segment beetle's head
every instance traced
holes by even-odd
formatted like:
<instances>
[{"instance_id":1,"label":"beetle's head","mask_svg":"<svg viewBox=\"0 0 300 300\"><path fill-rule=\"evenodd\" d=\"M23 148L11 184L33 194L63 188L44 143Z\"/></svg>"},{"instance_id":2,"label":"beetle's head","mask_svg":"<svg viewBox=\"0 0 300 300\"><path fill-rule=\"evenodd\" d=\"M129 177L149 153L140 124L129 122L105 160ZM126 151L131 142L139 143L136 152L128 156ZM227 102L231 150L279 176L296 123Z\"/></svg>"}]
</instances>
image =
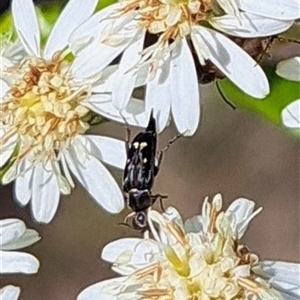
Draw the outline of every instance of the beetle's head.
<instances>
[{"instance_id":1,"label":"beetle's head","mask_svg":"<svg viewBox=\"0 0 300 300\"><path fill-rule=\"evenodd\" d=\"M133 210L131 211L137 212L144 211L150 207L153 203L153 202L150 191L147 189L142 190L136 189L131 189L128 193L127 202L128 200L128 206Z\"/></svg>"}]
</instances>

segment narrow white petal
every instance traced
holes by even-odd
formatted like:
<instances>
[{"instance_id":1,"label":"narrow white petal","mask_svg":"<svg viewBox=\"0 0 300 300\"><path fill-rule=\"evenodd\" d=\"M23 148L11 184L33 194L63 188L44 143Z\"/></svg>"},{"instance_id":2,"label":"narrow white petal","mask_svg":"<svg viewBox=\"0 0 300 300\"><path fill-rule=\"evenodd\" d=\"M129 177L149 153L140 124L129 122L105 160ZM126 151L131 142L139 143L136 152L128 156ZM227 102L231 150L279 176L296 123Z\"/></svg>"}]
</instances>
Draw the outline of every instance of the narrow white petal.
<instances>
[{"instance_id":1,"label":"narrow white petal","mask_svg":"<svg viewBox=\"0 0 300 300\"><path fill-rule=\"evenodd\" d=\"M9 86L4 80L0 79L0 95L1 101L2 103L2 98L6 93L9 89ZM1 58L2 60L2 57Z\"/></svg>"},{"instance_id":2,"label":"narrow white petal","mask_svg":"<svg viewBox=\"0 0 300 300\"><path fill-rule=\"evenodd\" d=\"M200 103L199 105L200 98L197 77L195 66L191 53L186 40L184 38L181 43L181 52L177 57L173 57L171 60L170 78L168 79L170 82L172 102L171 104L172 112L176 126L179 132L187 136L194 134L198 127L200 116Z\"/></svg>"},{"instance_id":3,"label":"narrow white petal","mask_svg":"<svg viewBox=\"0 0 300 300\"><path fill-rule=\"evenodd\" d=\"M16 179L17 175L18 177L17 168L17 163L15 164L13 164L5 173L2 178L1 184L5 185L11 182Z\"/></svg>"},{"instance_id":4,"label":"narrow white petal","mask_svg":"<svg viewBox=\"0 0 300 300\"><path fill-rule=\"evenodd\" d=\"M12 0L12 15L14 23L15 29L27 53L30 55L38 57L40 56L40 32L37 17L35 10L34 5L32 0Z\"/></svg>"},{"instance_id":5,"label":"narrow white petal","mask_svg":"<svg viewBox=\"0 0 300 300\"><path fill-rule=\"evenodd\" d=\"M1 287L0 294L0 299L3 300L17 300L20 294L21 290L20 288L12 285L9 285L2 288Z\"/></svg>"},{"instance_id":6,"label":"narrow white petal","mask_svg":"<svg viewBox=\"0 0 300 300\"><path fill-rule=\"evenodd\" d=\"M79 136L80 140L84 143L90 153L97 158L105 163L121 169L124 169L127 156L126 153L125 142L123 141L108 137L93 135L85 135L83 136Z\"/></svg>"},{"instance_id":7,"label":"narrow white petal","mask_svg":"<svg viewBox=\"0 0 300 300\"><path fill-rule=\"evenodd\" d=\"M279 63L277 65L276 71L277 75L282 77L285 79L292 81L300 81L300 56L298 56L282 61Z\"/></svg>"},{"instance_id":8,"label":"narrow white petal","mask_svg":"<svg viewBox=\"0 0 300 300\"><path fill-rule=\"evenodd\" d=\"M227 15L228 14L238 16L240 12L239 11L238 7L235 0L217 0L218 3Z\"/></svg>"},{"instance_id":9,"label":"narrow white petal","mask_svg":"<svg viewBox=\"0 0 300 300\"><path fill-rule=\"evenodd\" d=\"M243 50L233 42L222 34L207 28L198 26L198 32L206 42L210 52L209 58L213 64L215 64L218 69L243 91L253 97L258 98L264 98L269 92L269 86L267 78L260 66Z\"/></svg>"},{"instance_id":10,"label":"narrow white petal","mask_svg":"<svg viewBox=\"0 0 300 300\"><path fill-rule=\"evenodd\" d=\"M203 39L198 33L198 27L193 25L191 33L191 38L199 61L201 65L205 65L207 60L209 59L210 51L208 47Z\"/></svg>"},{"instance_id":11,"label":"narrow white petal","mask_svg":"<svg viewBox=\"0 0 300 300\"><path fill-rule=\"evenodd\" d=\"M141 54L143 47L145 33L143 32L135 41L130 44L123 54L120 62L117 75L115 81L113 85L112 94L113 103L117 109L121 110L125 108L130 100L132 92L133 91L137 75L137 70L133 68L138 62L141 58Z\"/></svg>"},{"instance_id":12,"label":"narrow white petal","mask_svg":"<svg viewBox=\"0 0 300 300\"><path fill-rule=\"evenodd\" d=\"M171 103L171 92L170 81L171 75L170 77L170 73L166 80L162 84L158 84L159 76L158 76L147 84L145 100L146 107L146 111L149 116L152 109L153 109L153 113L156 120L157 131L158 133L162 132L167 125L169 120L170 115Z\"/></svg>"},{"instance_id":13,"label":"narrow white petal","mask_svg":"<svg viewBox=\"0 0 300 300\"><path fill-rule=\"evenodd\" d=\"M116 267L117 265L124 266L128 266L126 274L131 274L134 270L129 266L137 265L141 266L147 264L149 264L151 256L150 254L158 253L160 250L158 245L152 240L146 240L138 238L122 238L109 243L110 244L106 245L102 251L101 256L102 259L114 264ZM121 273L125 276L124 272Z\"/></svg>"},{"instance_id":14,"label":"narrow white petal","mask_svg":"<svg viewBox=\"0 0 300 300\"><path fill-rule=\"evenodd\" d=\"M97 0L84 0L86 1L78 0L70 0L60 15L53 28L50 34L46 44L43 57L47 59L51 59L54 53L63 49L67 46L69 38L73 30L81 24L91 16L98 2Z\"/></svg>"},{"instance_id":15,"label":"narrow white petal","mask_svg":"<svg viewBox=\"0 0 300 300\"><path fill-rule=\"evenodd\" d=\"M230 204L225 214L231 219L233 228L236 232L239 239L243 236L247 229L248 225L253 218L263 209L261 208L258 209L254 212L253 212L255 204L253 201L243 198L239 198Z\"/></svg>"},{"instance_id":16,"label":"narrow white petal","mask_svg":"<svg viewBox=\"0 0 300 300\"><path fill-rule=\"evenodd\" d=\"M122 275L130 275L135 272L137 268L141 268L149 264L151 259L156 252L157 254L160 250L158 245L152 240L146 240L135 238L125 238L123 239L115 240L104 247L101 256L102 259L107 261L113 263L113 270L118 273Z\"/></svg>"},{"instance_id":17,"label":"narrow white petal","mask_svg":"<svg viewBox=\"0 0 300 300\"><path fill-rule=\"evenodd\" d=\"M226 15L219 17L215 17L210 19L210 24L215 28L230 35L247 38L254 37L261 37L275 35L285 31L293 25L293 21L287 20L280 20L262 17L261 16L249 13L241 13L239 18L233 15Z\"/></svg>"},{"instance_id":18,"label":"narrow white petal","mask_svg":"<svg viewBox=\"0 0 300 300\"><path fill-rule=\"evenodd\" d=\"M57 210L60 196L59 187L55 175L53 172L50 162L45 165L39 163L34 170L32 182L32 194L31 207L34 219L40 223L49 223L53 218Z\"/></svg>"},{"instance_id":19,"label":"narrow white petal","mask_svg":"<svg viewBox=\"0 0 300 300\"><path fill-rule=\"evenodd\" d=\"M66 152L65 156L69 167L72 172L87 191L95 200L99 204L106 210L111 213L119 213L124 207L124 201L123 196L120 189L118 185L112 176L99 160L89 154L83 163L79 163L76 152L77 152L76 148L71 147L70 152Z\"/></svg>"},{"instance_id":20,"label":"narrow white petal","mask_svg":"<svg viewBox=\"0 0 300 300\"><path fill-rule=\"evenodd\" d=\"M6 162L8 162L8 160L11 156L14 148L11 148L4 151L5 152L0 153L0 168L3 167Z\"/></svg>"},{"instance_id":21,"label":"narrow white petal","mask_svg":"<svg viewBox=\"0 0 300 300\"><path fill-rule=\"evenodd\" d=\"M0 167L2 167L8 160L11 156L16 146L17 141L18 139L18 135L16 134L14 135L13 135L7 140L5 144L4 145L2 141L1 143L0 154ZM0 128L0 139L2 139L3 138L5 134L9 132L10 128L5 126L2 126L2 128Z\"/></svg>"},{"instance_id":22,"label":"narrow white petal","mask_svg":"<svg viewBox=\"0 0 300 300\"><path fill-rule=\"evenodd\" d=\"M120 41L117 42L113 40L116 35L110 34L105 34L99 41L99 38L95 39L92 43L82 50L75 59L72 65L72 72L76 78L81 79L85 79L97 74L111 62L115 58L125 50L128 46L134 40L135 36L139 36L140 30L135 20L128 22L128 24L124 23L127 19L121 19L120 24L117 25L120 27L119 37Z\"/></svg>"},{"instance_id":23,"label":"narrow white petal","mask_svg":"<svg viewBox=\"0 0 300 300\"><path fill-rule=\"evenodd\" d=\"M90 286L86 288L78 295L77 300L113 300L124 299L119 296L118 294L121 292L121 288L126 286L125 285L126 279L128 283L128 281L127 277L121 277L117 278L114 278L99 282ZM137 298L135 298L133 294L131 300L137 300Z\"/></svg>"},{"instance_id":24,"label":"narrow white petal","mask_svg":"<svg viewBox=\"0 0 300 300\"><path fill-rule=\"evenodd\" d=\"M101 26L99 29L99 24L103 22L107 18L109 14L118 9L120 3L116 3L106 7L95 14L86 21L79 26L71 33L69 41L69 45L71 49L74 53L78 53L82 48L95 39L99 36L99 31L101 30Z\"/></svg>"},{"instance_id":25,"label":"narrow white petal","mask_svg":"<svg viewBox=\"0 0 300 300\"><path fill-rule=\"evenodd\" d=\"M83 80L91 77L99 73L115 58L128 46L126 43L116 46L112 46L101 44L98 41L93 43L89 46L82 50L75 59L72 65L71 70L76 79Z\"/></svg>"},{"instance_id":26,"label":"narrow white petal","mask_svg":"<svg viewBox=\"0 0 300 300\"><path fill-rule=\"evenodd\" d=\"M289 295L295 297L295 299L299 299L300 295L300 280L299 282L300 274L300 263L292 263L276 261L265 261L260 263L262 268L271 278L272 286L281 291L285 292Z\"/></svg>"},{"instance_id":27,"label":"narrow white petal","mask_svg":"<svg viewBox=\"0 0 300 300\"><path fill-rule=\"evenodd\" d=\"M0 220L0 249L2 245L6 244L15 239L19 238L24 234L26 230L26 226L23 221L22 221L18 219L3 219L5 220Z\"/></svg>"},{"instance_id":28,"label":"narrow white petal","mask_svg":"<svg viewBox=\"0 0 300 300\"><path fill-rule=\"evenodd\" d=\"M18 168L18 172L20 175L16 178L14 188L14 195L16 200L20 205L25 206L30 201L32 193L32 180L33 168L30 162L24 159L22 163L19 164Z\"/></svg>"},{"instance_id":29,"label":"narrow white petal","mask_svg":"<svg viewBox=\"0 0 300 300\"><path fill-rule=\"evenodd\" d=\"M39 262L33 255L25 253L19 252L8 251L8 252L4 251L0 251L0 258L1 262L0 267L0 274L25 273L23 274L33 274L37 272L39 267Z\"/></svg>"},{"instance_id":30,"label":"narrow white petal","mask_svg":"<svg viewBox=\"0 0 300 300\"><path fill-rule=\"evenodd\" d=\"M2 245L0 246L1 250L12 250L21 249L29 246L35 243L40 240L41 237L39 236L38 232L32 229L27 229L23 235L21 237L13 239L13 240L9 242Z\"/></svg>"},{"instance_id":31,"label":"narrow white petal","mask_svg":"<svg viewBox=\"0 0 300 300\"><path fill-rule=\"evenodd\" d=\"M129 125L140 127L146 127L148 120L148 116L145 110L145 106L144 101L139 100L134 98L132 98L126 108L122 111L122 115L121 117L120 111L116 109L112 102L111 95L95 95L88 99L88 101L84 105L99 114L107 118L124 124L124 120L122 117L123 116L126 120Z\"/></svg>"},{"instance_id":32,"label":"narrow white petal","mask_svg":"<svg viewBox=\"0 0 300 300\"><path fill-rule=\"evenodd\" d=\"M113 85L116 80L118 71L118 65L111 65L107 67L102 71L102 73L101 78L96 82L93 84L92 91L93 94L111 94L112 88Z\"/></svg>"},{"instance_id":33,"label":"narrow white petal","mask_svg":"<svg viewBox=\"0 0 300 300\"><path fill-rule=\"evenodd\" d=\"M300 128L300 99L297 99L297 100L291 103L284 108L281 113L281 118L283 123L286 127L293 128Z\"/></svg>"},{"instance_id":34,"label":"narrow white petal","mask_svg":"<svg viewBox=\"0 0 300 300\"><path fill-rule=\"evenodd\" d=\"M253 0L235 0L240 9L244 10L244 11L271 18L283 20L295 20L300 18L300 1L296 0L259 0L261 1Z\"/></svg>"}]
</instances>

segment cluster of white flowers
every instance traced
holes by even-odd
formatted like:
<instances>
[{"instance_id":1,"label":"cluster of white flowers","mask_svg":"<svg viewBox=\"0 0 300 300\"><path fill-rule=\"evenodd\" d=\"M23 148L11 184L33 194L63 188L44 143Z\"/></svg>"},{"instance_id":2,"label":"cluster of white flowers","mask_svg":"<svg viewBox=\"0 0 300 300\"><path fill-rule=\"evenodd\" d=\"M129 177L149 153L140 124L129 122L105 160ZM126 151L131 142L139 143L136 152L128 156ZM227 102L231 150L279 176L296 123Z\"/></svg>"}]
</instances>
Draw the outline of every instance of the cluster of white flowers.
<instances>
[{"instance_id":1,"label":"cluster of white flowers","mask_svg":"<svg viewBox=\"0 0 300 300\"><path fill-rule=\"evenodd\" d=\"M125 238L114 241L106 246L102 252L102 258L112 264L112 269L123 276L97 283L83 290L78 297L78 300L124 300L135 299L180 300L184 299L203 300L219 299L230 300L242 299L247 300L281 300L285 299L294 300L299 299L300 293L300 268L299 264L272 261L262 261L245 245L241 243L241 239L245 232L250 222L262 209L254 210L255 202L242 198L235 200L224 213L222 209L222 196L218 193L210 204L207 197L203 205L202 214L187 220L184 224L176 209L169 207L163 215L153 210L149 211L148 217L150 232L154 239Z\"/></svg>"},{"instance_id":2,"label":"cluster of white flowers","mask_svg":"<svg viewBox=\"0 0 300 300\"><path fill-rule=\"evenodd\" d=\"M89 128L88 115L93 112L114 120L144 127L152 110L157 121L158 133L168 124L171 111L179 132L188 135L194 134L198 126L200 115L199 91L193 53L202 65L209 61L246 93L259 98L266 96L269 91L268 81L260 66L243 50L225 35L231 35L245 38L270 36L288 29L299 16L299 1L293 0L287 6L284 0L270 1L264 0L259 6L253 0L199 1L141 1L123 0L93 15L98 0L70 0L56 22L42 50L38 20L32 0L13 0L12 5L12 15L18 39L14 42L6 42L1 53L1 118L0 135L1 139L0 168L8 162L13 164L1 179L3 185L14 181L16 201L23 206L30 202L33 216L38 222L49 223L57 210L60 194L70 194L74 184L71 172L96 201L110 213L119 213L124 207L122 194L117 184L102 163L123 169L126 158L124 142L111 138L85 134ZM145 102L132 97L133 88L147 85ZM149 34L156 35L155 41L149 46L144 46ZM109 64L122 53L118 64ZM67 58L71 50L74 58L71 62Z\"/></svg>"},{"instance_id":3,"label":"cluster of white flowers","mask_svg":"<svg viewBox=\"0 0 300 300\"><path fill-rule=\"evenodd\" d=\"M106 164L123 170L126 160L125 142L114 138L89 134L91 115L98 114L102 122L107 119L145 128L152 110L157 123L157 129L160 133L169 123L171 116L180 134L188 136L196 132L200 118L200 96L196 66L210 63L245 93L256 98L264 98L269 92L268 80L262 69L253 58L233 41L231 37L246 38L268 37L287 30L300 16L300 2L296 0L256 0L122 0L94 14L98 0L70 0L58 18L43 48L38 17L32 0L12 0L11 10L15 34L9 33L0 36L1 49L0 54L0 164L1 184L14 183L15 199L21 206L31 205L32 216L38 223L50 223L58 209L60 194L69 195L75 186L73 175L97 203L110 213L119 213L124 207L124 199L119 186L105 166ZM82 292L78 299L153 299L157 300L178 299L298 299L300 286L295 280L299 274L299 265L279 262L260 262L257 256L239 242L249 222L259 211L253 212L254 202L244 199L236 200L224 214L221 210L221 198L217 195L211 205L205 200L202 215L187 221L184 227L177 210L170 208L162 215L151 209L148 213L150 232L154 239L121 239L106 246L102 255L122 277L91 286ZM1 274L22 273L36 273L40 263L32 255L11 251L28 246L39 240L37 232L27 228L22 221L15 219L0 220ZM289 127L299 127L300 100L298 99L282 111L282 122ZM299 81L299 57L278 65L277 73L287 79ZM17 300L20 291L19 287L7 286L0 290L0 298L4 300ZM145 88L145 99L136 99L134 91L141 87ZM283 284L287 274L286 282L288 289Z\"/></svg>"}]
</instances>

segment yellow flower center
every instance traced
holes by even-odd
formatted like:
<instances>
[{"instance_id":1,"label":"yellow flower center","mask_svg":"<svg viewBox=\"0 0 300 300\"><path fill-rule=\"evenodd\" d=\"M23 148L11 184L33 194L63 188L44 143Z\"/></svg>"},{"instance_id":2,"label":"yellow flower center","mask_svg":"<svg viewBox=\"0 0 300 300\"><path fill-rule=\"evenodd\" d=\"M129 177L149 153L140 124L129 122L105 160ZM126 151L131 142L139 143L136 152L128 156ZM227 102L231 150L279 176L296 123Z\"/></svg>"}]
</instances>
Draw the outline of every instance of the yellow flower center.
<instances>
[{"instance_id":1,"label":"yellow flower center","mask_svg":"<svg viewBox=\"0 0 300 300\"><path fill-rule=\"evenodd\" d=\"M89 125L81 119L89 112L87 108L81 105L81 101L85 98L89 90L88 86L77 85L73 82L69 72L69 68L63 61L59 59L59 55L55 55L52 60L48 61L38 58L28 57L23 60L18 67L10 67L5 71L9 77L13 79L11 87L3 98L3 102L1 106L1 123L11 129L2 137L1 144L5 144L12 135L17 134L19 138L19 148L18 159L31 152L33 160L44 159L53 159L58 151L63 147L67 147L70 140L79 133L83 133L88 129Z\"/></svg>"},{"instance_id":2,"label":"yellow flower center","mask_svg":"<svg viewBox=\"0 0 300 300\"><path fill-rule=\"evenodd\" d=\"M160 0L125 0L121 1L122 7L121 12L124 13L135 10L138 10L139 14L137 17L140 21L141 25L147 29L150 34L161 34L160 39L163 43L169 40L174 40L179 36L184 37L190 33L191 26L208 19L213 10L213 0L168 0L164 1Z\"/></svg>"},{"instance_id":3,"label":"yellow flower center","mask_svg":"<svg viewBox=\"0 0 300 300\"><path fill-rule=\"evenodd\" d=\"M170 299L177 300L181 299L194 300L202 300L200 299L213 300L218 299L229 300L256 299L257 295L264 291L268 292L269 287L268 282L254 273L253 267L257 266L258 261L258 257L252 253L244 246L240 245L235 234L230 227L230 222L227 216L222 212L220 206L215 203L210 209L207 230L197 233L193 233L185 234L176 223L168 222L159 224L164 232L170 243L166 242L161 247L163 251L152 264L135 272L134 277L142 287L137 290L138 299L150 299L161 300ZM279 295L277 299L281 299Z\"/></svg>"}]
</instances>

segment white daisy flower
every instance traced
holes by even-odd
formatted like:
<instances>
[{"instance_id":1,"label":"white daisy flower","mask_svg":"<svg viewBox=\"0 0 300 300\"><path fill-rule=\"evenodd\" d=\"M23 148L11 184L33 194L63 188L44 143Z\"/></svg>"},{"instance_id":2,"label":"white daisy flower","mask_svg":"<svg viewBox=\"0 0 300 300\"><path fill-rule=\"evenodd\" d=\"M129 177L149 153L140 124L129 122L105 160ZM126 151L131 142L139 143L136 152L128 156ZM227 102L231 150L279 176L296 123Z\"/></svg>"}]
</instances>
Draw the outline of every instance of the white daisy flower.
<instances>
[{"instance_id":1,"label":"white daisy flower","mask_svg":"<svg viewBox=\"0 0 300 300\"><path fill-rule=\"evenodd\" d=\"M98 299L109 300L145 299L168 300L196 299L200 300L221 299L249 299L265 300L276 299L299 299L300 291L300 285L299 281L300 269L299 264L269 261L260 263L258 256L250 251L240 240L244 234L250 222L262 209L254 210L255 202L242 198L235 200L224 213L222 209L222 198L218 193L210 204L207 198L203 205L202 215L187 220L185 226L177 210L171 207L162 215L150 209L148 216L151 233L155 239L124 238L110 243L103 249L102 258L113 264L112 269L122 276L97 283L84 289L78 296L77 300L94 300Z\"/></svg>"},{"instance_id":2,"label":"white daisy flower","mask_svg":"<svg viewBox=\"0 0 300 300\"><path fill-rule=\"evenodd\" d=\"M13 0L12 5L12 15L16 31L26 52L26 56L21 62L3 69L1 83L1 167L9 159L15 162L2 178L2 183L7 184L15 179L15 197L19 204L25 205L31 201L31 207L34 219L39 222L48 223L53 218L58 206L60 194L70 194L74 184L70 171L97 202L110 213L119 213L124 207L123 196L117 183L102 162L123 169L126 157L124 142L110 138L84 134L89 127L87 116L93 106L91 102L96 101L99 97L93 94L98 85L102 86L105 81L105 76L92 77L87 80L81 76L79 80L71 71L72 65L66 57L68 50L61 52L67 48L68 40L71 32L91 15L98 1L94 0L83 1L79 0L70 0L60 15L49 36L44 49L40 48L40 32L34 6L32 0ZM77 65L77 57L74 61Z\"/></svg>"},{"instance_id":3,"label":"white daisy flower","mask_svg":"<svg viewBox=\"0 0 300 300\"><path fill-rule=\"evenodd\" d=\"M195 61L196 55L201 65L205 65L208 60L212 63L244 92L256 98L264 98L269 92L269 87L267 79L263 71L251 57L225 35L217 31L244 38L269 36L287 30L299 16L299 0L290 0L288 6L285 0L264 0L258 6L255 0L190 0L185 2L170 0L120 0L118 4L112 5L95 15L75 31L70 42L72 48L82 59L77 61L73 66L74 73L89 76L94 75L94 65L105 68L105 61L99 61L98 57L103 55L107 58L106 62L111 61L123 52L118 72L112 87L113 103L118 110L124 109L129 101L134 87L146 84L145 109L149 112L154 106L154 112L158 121L158 130L161 131L166 125L171 111L179 132L191 135L196 131L199 120L199 95ZM144 46L150 39L154 40L150 46ZM206 23L218 30L207 28Z\"/></svg>"},{"instance_id":4,"label":"white daisy flower","mask_svg":"<svg viewBox=\"0 0 300 300\"><path fill-rule=\"evenodd\" d=\"M276 71L277 75L287 80L298 82L300 81L300 57L297 56L292 58L284 60L277 64ZM281 118L284 125L289 128L300 128L300 99L296 99L296 100L287 105L281 112Z\"/></svg>"},{"instance_id":5,"label":"white daisy flower","mask_svg":"<svg viewBox=\"0 0 300 300\"><path fill-rule=\"evenodd\" d=\"M16 219L4 219L0 221L0 273L1 275L10 274L16 274L20 273L25 274L33 274L37 273L39 266L39 262L33 255L26 253L15 251L15 250L27 247L35 243L40 240L40 237L36 231L32 229L27 229L23 221ZM0 290L0 298L4 300L10 300L17 299L20 293L20 288L9 284Z\"/></svg>"}]
</instances>

